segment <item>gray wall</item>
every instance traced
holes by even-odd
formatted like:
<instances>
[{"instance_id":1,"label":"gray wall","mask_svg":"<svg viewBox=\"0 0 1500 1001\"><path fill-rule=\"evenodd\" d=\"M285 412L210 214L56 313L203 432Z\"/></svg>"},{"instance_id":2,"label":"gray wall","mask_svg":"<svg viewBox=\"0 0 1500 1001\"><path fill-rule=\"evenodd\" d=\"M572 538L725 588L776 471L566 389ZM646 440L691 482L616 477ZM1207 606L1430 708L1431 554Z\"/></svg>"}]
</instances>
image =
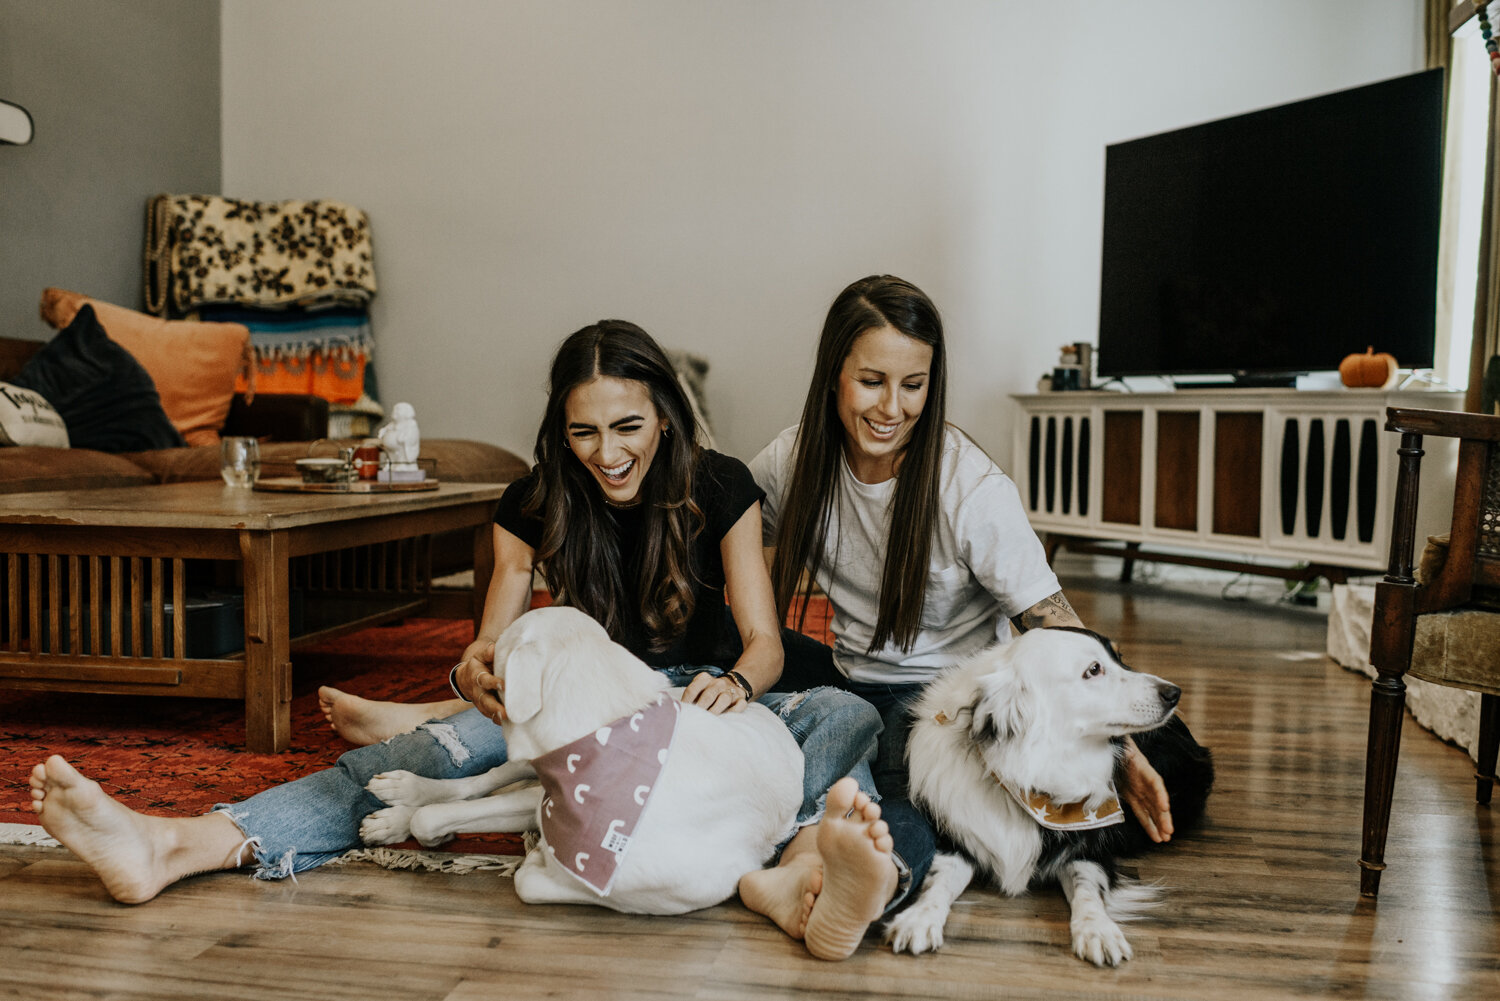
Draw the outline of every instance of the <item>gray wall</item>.
<instances>
[{"instance_id":1,"label":"gray wall","mask_svg":"<svg viewBox=\"0 0 1500 1001\"><path fill-rule=\"evenodd\" d=\"M0 97L28 108L35 122L36 139L25 147L0 145L0 335L45 340L50 331L37 317L38 294L48 285L61 286L129 306L140 306L144 204L158 192L217 192L220 185L220 4L203 0L0 0Z\"/></svg>"},{"instance_id":2,"label":"gray wall","mask_svg":"<svg viewBox=\"0 0 1500 1001\"><path fill-rule=\"evenodd\" d=\"M1007 394L1032 389L1063 343L1096 339L1105 144L1411 72L1421 67L1420 5L1410 0L1264 0L1235 4L1182 0L712 0L259 0L224 4L224 193L258 199L329 197L352 202L370 213L380 290L373 309L382 402L411 401L426 435L478 437L530 454L549 354L568 332L607 315L635 320L667 345L695 348L712 362L707 391L721 449L748 458L799 414L823 313L840 287L871 272L894 272L923 286L943 310L951 343L951 416L1005 463L1013 414Z\"/></svg>"}]
</instances>

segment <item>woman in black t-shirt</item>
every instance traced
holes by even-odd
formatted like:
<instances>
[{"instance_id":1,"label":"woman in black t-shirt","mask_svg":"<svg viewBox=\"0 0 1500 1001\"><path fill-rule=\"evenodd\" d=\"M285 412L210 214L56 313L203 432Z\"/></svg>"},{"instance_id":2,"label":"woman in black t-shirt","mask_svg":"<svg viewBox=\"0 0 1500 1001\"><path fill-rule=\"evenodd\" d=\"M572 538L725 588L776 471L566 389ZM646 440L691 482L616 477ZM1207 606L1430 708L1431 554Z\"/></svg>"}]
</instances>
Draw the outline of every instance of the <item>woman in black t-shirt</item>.
<instances>
[{"instance_id":1,"label":"woman in black t-shirt","mask_svg":"<svg viewBox=\"0 0 1500 1001\"><path fill-rule=\"evenodd\" d=\"M540 570L555 601L578 607L605 626L611 637L656 669L706 668L688 676L684 698L714 712L735 711L774 685L782 668L781 630L761 552L758 518L763 494L741 461L697 445L696 421L666 356L644 330L623 321L602 321L570 336L559 349L551 366L549 403L536 438L534 471L509 486L498 504L494 531L495 565L478 634L452 673L455 695L473 695L478 710L494 719L502 706L475 677L488 675L494 640L531 605L534 571ZM469 709L466 698L419 704L372 702L325 687L319 695L333 728L355 744L372 743Z\"/></svg>"}]
</instances>

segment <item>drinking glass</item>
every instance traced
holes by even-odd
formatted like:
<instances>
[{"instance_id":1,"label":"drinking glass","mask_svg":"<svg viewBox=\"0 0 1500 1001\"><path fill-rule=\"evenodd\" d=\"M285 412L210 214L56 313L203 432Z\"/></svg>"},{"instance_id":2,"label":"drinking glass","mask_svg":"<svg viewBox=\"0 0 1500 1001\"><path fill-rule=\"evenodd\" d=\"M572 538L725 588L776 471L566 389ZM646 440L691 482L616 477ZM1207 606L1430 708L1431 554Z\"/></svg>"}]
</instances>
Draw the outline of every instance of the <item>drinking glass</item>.
<instances>
[{"instance_id":1,"label":"drinking glass","mask_svg":"<svg viewBox=\"0 0 1500 1001\"><path fill-rule=\"evenodd\" d=\"M251 487L258 477L260 463L257 439L250 437L224 437L221 443L221 474L226 484L235 487Z\"/></svg>"}]
</instances>

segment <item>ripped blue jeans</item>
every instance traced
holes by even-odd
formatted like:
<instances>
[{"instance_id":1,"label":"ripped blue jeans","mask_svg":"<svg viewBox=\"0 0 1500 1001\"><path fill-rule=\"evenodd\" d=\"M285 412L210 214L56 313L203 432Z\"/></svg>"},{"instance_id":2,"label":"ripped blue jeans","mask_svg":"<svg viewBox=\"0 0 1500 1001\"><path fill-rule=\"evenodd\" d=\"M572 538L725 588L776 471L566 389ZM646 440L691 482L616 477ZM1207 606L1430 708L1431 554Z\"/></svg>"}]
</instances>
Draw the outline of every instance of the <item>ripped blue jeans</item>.
<instances>
[{"instance_id":1,"label":"ripped blue jeans","mask_svg":"<svg viewBox=\"0 0 1500 1001\"><path fill-rule=\"evenodd\" d=\"M428 722L409 733L344 753L333 767L268 790L237 804L215 806L236 824L251 843L257 864L256 878L276 879L317 867L360 845L359 828L365 816L387 806L364 787L375 774L401 769L432 778L456 778L479 774L506 762L507 752L501 728L476 710L470 709L454 716ZM766 694L757 700L781 717L805 753L804 798L798 814L799 827L819 819L827 788L844 775L853 775L863 790L878 800L869 769L882 727L880 716L865 700L834 688L817 688L807 692ZM720 675L721 669L680 667L662 670L673 686L685 685L700 670Z\"/></svg>"}]
</instances>

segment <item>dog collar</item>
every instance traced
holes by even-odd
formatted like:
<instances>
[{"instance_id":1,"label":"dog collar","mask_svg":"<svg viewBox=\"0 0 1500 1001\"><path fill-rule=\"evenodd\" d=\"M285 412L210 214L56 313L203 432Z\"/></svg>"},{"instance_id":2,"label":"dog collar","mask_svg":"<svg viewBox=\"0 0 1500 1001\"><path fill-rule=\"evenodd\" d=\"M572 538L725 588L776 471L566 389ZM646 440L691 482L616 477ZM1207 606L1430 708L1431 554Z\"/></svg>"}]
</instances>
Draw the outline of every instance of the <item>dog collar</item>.
<instances>
[{"instance_id":1,"label":"dog collar","mask_svg":"<svg viewBox=\"0 0 1500 1001\"><path fill-rule=\"evenodd\" d=\"M1051 830L1074 831L1097 829L1121 823L1126 819L1112 781L1109 797L1093 810L1085 810L1084 801L1058 804L1046 792L1018 789L991 773L991 777L1040 825Z\"/></svg>"},{"instance_id":2,"label":"dog collar","mask_svg":"<svg viewBox=\"0 0 1500 1001\"><path fill-rule=\"evenodd\" d=\"M546 848L557 863L602 897L607 894L667 760L681 703L663 694L652 704L531 761L545 793L539 811L539 825Z\"/></svg>"}]
</instances>

